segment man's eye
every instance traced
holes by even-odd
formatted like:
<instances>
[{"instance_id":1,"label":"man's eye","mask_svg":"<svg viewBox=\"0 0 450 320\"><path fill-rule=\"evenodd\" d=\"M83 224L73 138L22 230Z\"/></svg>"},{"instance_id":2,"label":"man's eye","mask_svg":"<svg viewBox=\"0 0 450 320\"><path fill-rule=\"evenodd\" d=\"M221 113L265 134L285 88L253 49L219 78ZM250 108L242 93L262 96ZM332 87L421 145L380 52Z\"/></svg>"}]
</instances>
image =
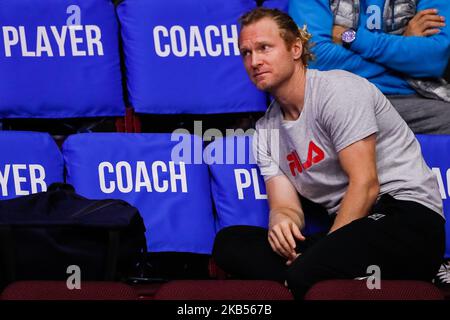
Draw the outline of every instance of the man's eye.
<instances>
[{"instance_id":1,"label":"man's eye","mask_svg":"<svg viewBox=\"0 0 450 320\"><path fill-rule=\"evenodd\" d=\"M241 54L244 58L245 57L249 55L251 53L248 51L242 51Z\"/></svg>"}]
</instances>

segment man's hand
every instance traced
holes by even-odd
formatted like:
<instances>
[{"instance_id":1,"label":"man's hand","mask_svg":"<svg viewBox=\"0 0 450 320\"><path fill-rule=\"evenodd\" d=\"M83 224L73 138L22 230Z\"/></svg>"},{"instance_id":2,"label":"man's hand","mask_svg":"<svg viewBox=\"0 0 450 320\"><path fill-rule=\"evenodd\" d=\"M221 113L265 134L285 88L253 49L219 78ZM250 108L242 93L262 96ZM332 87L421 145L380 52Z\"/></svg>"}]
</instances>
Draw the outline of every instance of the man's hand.
<instances>
[{"instance_id":1,"label":"man's hand","mask_svg":"<svg viewBox=\"0 0 450 320\"><path fill-rule=\"evenodd\" d=\"M445 17L438 15L438 9L427 9L417 13L409 22L407 27L403 35L406 36L430 36L436 34L440 32L440 27L445 27Z\"/></svg>"},{"instance_id":2,"label":"man's hand","mask_svg":"<svg viewBox=\"0 0 450 320\"><path fill-rule=\"evenodd\" d=\"M342 43L342 33L349 28L343 26L337 25L333 25L332 33L332 37L333 43L341 45Z\"/></svg>"},{"instance_id":3,"label":"man's hand","mask_svg":"<svg viewBox=\"0 0 450 320\"><path fill-rule=\"evenodd\" d=\"M274 251L281 256L289 260L285 263L289 265L300 255L295 252L296 245L296 239L304 242L305 238L301 233L298 227L290 217L282 213L271 212L271 217L269 225L268 239L271 246Z\"/></svg>"},{"instance_id":4,"label":"man's hand","mask_svg":"<svg viewBox=\"0 0 450 320\"><path fill-rule=\"evenodd\" d=\"M269 179L266 183L266 189L270 208L268 240L274 252L287 259L287 265L290 265L298 256L295 250L296 246L296 239L301 241L306 240L300 231L304 225L304 216L300 201L296 190L286 175L279 175Z\"/></svg>"}]
</instances>

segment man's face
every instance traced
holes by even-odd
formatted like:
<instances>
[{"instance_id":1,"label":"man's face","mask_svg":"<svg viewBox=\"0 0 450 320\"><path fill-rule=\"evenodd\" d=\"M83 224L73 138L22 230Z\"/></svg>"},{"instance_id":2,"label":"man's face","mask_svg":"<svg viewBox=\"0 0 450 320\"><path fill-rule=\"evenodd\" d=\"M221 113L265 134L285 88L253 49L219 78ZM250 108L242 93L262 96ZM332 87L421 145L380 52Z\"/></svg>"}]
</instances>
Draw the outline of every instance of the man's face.
<instances>
[{"instance_id":1,"label":"man's face","mask_svg":"<svg viewBox=\"0 0 450 320\"><path fill-rule=\"evenodd\" d=\"M239 40L239 46L240 50L246 70L251 80L256 86L260 90L270 91L275 89L286 80L292 76L296 64L295 57L298 59L301 54L301 45L293 45L290 51L288 50L284 41L280 34L280 30L276 22L269 18L264 18L241 29Z\"/></svg>"}]
</instances>

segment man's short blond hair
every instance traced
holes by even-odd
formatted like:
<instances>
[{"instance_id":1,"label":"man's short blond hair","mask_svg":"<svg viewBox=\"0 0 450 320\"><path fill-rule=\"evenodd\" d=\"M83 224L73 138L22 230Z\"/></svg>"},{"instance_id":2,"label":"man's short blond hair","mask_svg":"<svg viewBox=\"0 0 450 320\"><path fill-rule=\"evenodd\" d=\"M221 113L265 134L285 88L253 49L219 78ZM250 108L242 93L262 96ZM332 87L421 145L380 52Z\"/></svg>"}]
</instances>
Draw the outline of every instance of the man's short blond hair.
<instances>
[{"instance_id":1,"label":"man's short blond hair","mask_svg":"<svg viewBox=\"0 0 450 320\"><path fill-rule=\"evenodd\" d=\"M315 58L311 52L311 44L309 41L312 35L307 32L306 26L299 28L293 19L287 14L277 9L272 9L261 7L259 7L246 13L240 17L239 22L242 28L257 22L265 18L270 18L276 22L280 30L280 35L285 42L287 48L290 49L295 41L299 38L302 44L303 48L301 59L304 65L307 66L309 61Z\"/></svg>"}]
</instances>

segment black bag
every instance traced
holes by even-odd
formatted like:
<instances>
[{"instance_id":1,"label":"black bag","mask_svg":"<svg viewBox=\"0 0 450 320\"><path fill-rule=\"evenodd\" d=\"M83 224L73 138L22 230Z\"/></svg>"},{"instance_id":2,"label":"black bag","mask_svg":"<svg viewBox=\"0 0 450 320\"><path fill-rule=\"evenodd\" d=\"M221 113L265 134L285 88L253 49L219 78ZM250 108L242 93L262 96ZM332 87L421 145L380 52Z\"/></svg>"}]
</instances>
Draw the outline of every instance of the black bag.
<instances>
[{"instance_id":1,"label":"black bag","mask_svg":"<svg viewBox=\"0 0 450 320\"><path fill-rule=\"evenodd\" d=\"M146 252L145 225L137 209L123 200L89 200L75 193L73 187L67 184L52 184L47 191L0 202L0 286L19 280L66 280L69 276L67 268L72 265L80 267L82 280L123 280L131 276L135 276L139 265L144 263Z\"/></svg>"}]
</instances>

